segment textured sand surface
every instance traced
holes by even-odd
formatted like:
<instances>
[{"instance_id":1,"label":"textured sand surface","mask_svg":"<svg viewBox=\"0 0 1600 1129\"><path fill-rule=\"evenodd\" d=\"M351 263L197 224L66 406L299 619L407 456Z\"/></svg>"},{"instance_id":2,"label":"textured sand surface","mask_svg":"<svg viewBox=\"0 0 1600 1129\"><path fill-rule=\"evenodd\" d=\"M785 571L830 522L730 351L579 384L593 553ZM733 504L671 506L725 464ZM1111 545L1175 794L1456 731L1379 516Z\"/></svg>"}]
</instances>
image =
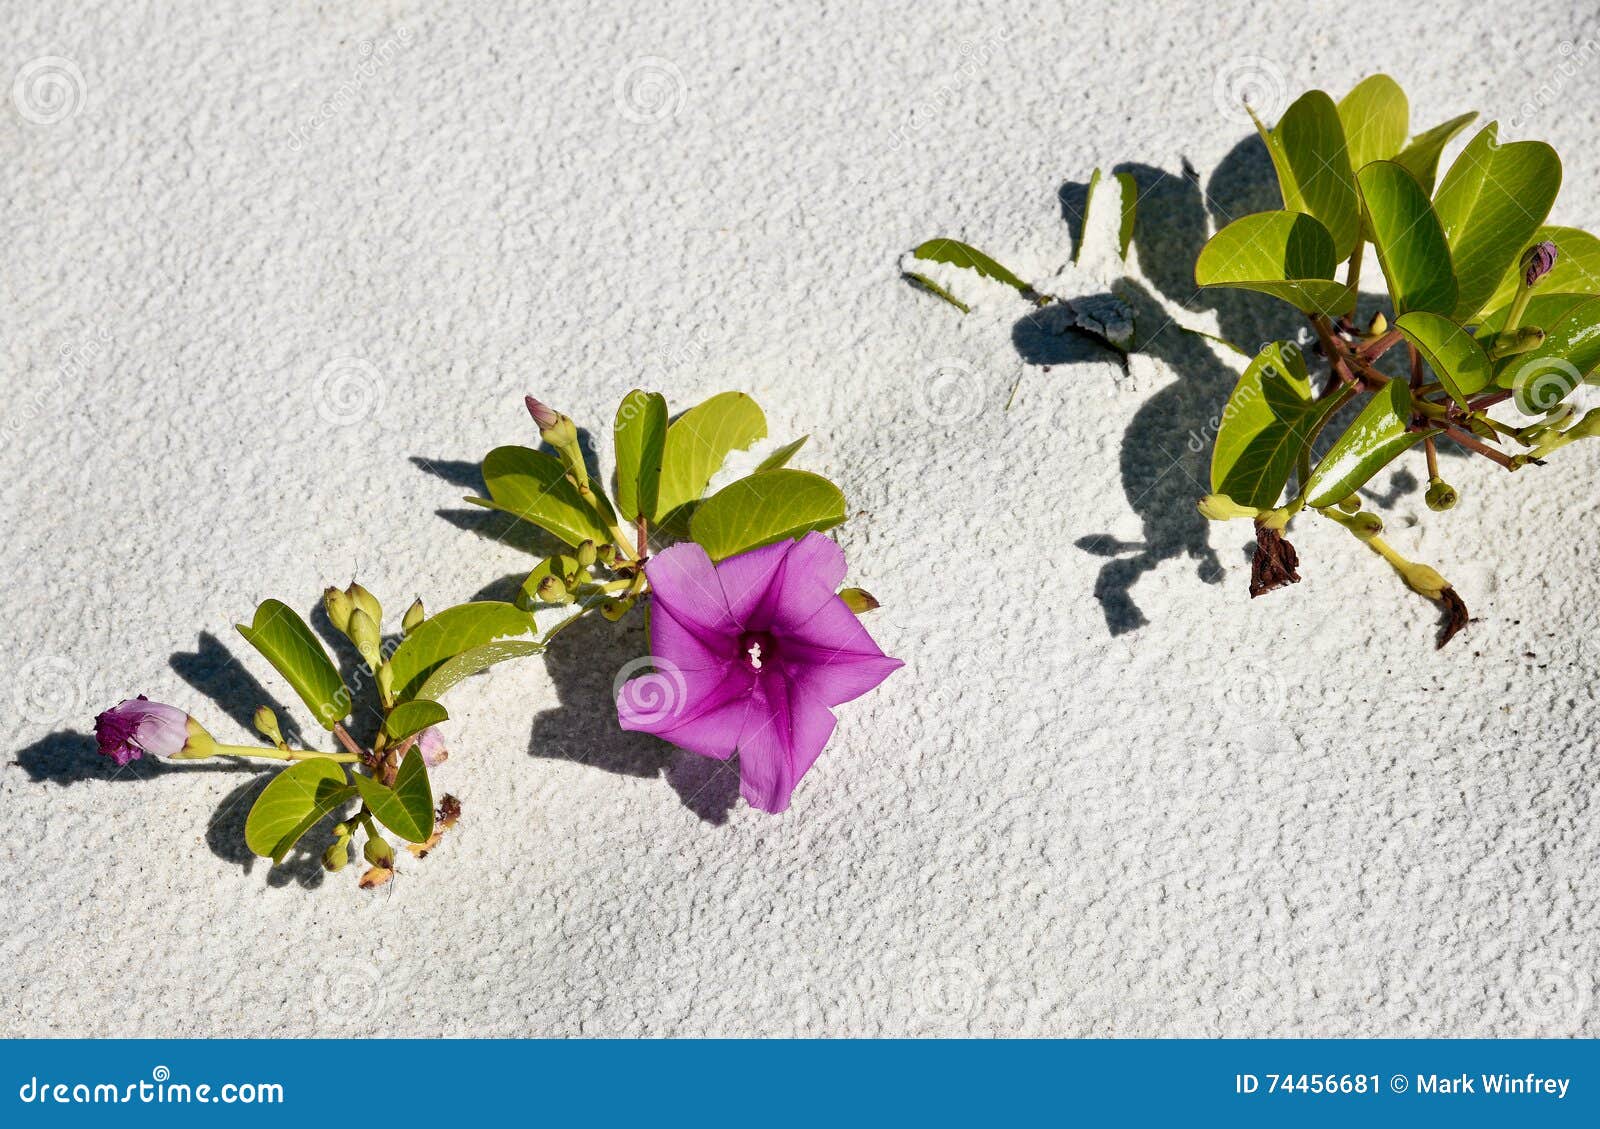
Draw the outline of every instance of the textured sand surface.
<instances>
[{"instance_id":1,"label":"textured sand surface","mask_svg":"<svg viewBox=\"0 0 1600 1129\"><path fill-rule=\"evenodd\" d=\"M1 1032L34 1035L562 1034L1599 1035L1595 682L1600 669L1596 450L1577 447L1537 475L1451 460L1463 503L1444 520L1426 513L1414 470L1370 491L1400 549L1441 568L1479 619L1436 655L1433 611L1336 527L1298 528L1303 584L1251 603L1244 528L1206 526L1193 512L1206 457L1195 452L1231 378L1194 340L1170 333L1130 370L1029 323L1023 304L991 301L966 318L897 280L898 254L934 233L969 238L1030 278L1047 278L1069 253L1063 207L1095 166L1134 165L1146 195L1137 253L1150 317L1222 328L1247 347L1294 329L1270 303L1196 297L1187 274L1212 217L1270 205L1263 155L1225 90L1245 83L1269 114L1310 84L1340 92L1375 68L1405 83L1420 127L1471 108L1558 146L1567 172L1556 221L1600 227L1600 18L1590 3L1448 4L1425 32L1384 31L1395 4L887 5L456 4L68 6L9 2L0 66L0 179L5 440L0 446L0 670ZM399 613L414 594L439 608L527 572L537 544L462 504L484 451L533 437L519 400L532 391L595 428L631 386L661 389L679 409L730 386L760 400L776 440L811 433L801 464L840 481L857 516L840 532L857 582L884 601L871 629L909 667L842 715L835 739L782 818L751 811L716 765L615 728L610 682L646 646L642 630L576 632L555 655L470 681L451 698L453 759L437 775L467 812L442 849L373 895L299 857L273 874L242 846L242 817L264 776L231 766L105 768L87 736L94 712L137 691L190 709L223 740L242 740L259 700L309 729L309 716L230 627L270 595L309 611L324 583L358 577Z\"/></svg>"}]
</instances>

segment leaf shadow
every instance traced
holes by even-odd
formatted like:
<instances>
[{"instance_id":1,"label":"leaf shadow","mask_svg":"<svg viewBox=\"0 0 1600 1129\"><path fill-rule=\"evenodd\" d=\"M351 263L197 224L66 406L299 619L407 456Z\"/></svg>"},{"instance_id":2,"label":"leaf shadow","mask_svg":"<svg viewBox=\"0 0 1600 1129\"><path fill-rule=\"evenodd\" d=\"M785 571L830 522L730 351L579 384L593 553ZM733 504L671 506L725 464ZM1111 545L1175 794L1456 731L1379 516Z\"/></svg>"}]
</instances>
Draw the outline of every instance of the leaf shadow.
<instances>
[{"instance_id":1,"label":"leaf shadow","mask_svg":"<svg viewBox=\"0 0 1600 1129\"><path fill-rule=\"evenodd\" d=\"M544 658L560 704L534 716L528 747L529 756L574 761L613 774L645 778L662 776L687 808L708 824L724 825L740 795L736 760L716 761L672 746L651 735L623 730L618 725L614 697L616 680L636 670L648 648L641 617L634 615L616 626L593 616L563 632Z\"/></svg>"}]
</instances>

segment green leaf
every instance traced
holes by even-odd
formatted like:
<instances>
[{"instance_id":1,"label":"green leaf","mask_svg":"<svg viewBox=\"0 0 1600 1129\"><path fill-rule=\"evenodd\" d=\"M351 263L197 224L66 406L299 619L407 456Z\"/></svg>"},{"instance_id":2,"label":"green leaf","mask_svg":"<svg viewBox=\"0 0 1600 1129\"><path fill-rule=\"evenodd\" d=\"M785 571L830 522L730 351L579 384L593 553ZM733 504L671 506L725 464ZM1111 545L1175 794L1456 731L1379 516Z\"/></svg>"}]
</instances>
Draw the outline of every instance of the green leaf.
<instances>
[{"instance_id":1,"label":"green leaf","mask_svg":"<svg viewBox=\"0 0 1600 1129\"><path fill-rule=\"evenodd\" d=\"M1360 216L1351 164L1337 106L1326 92L1315 90L1306 92L1289 107L1273 131L1262 131L1279 179L1286 210L1304 212L1317 218L1330 234L1336 259L1348 258L1360 234Z\"/></svg>"},{"instance_id":2,"label":"green leaf","mask_svg":"<svg viewBox=\"0 0 1600 1129\"><path fill-rule=\"evenodd\" d=\"M295 762L277 775L258 796L246 820L245 831L246 844L254 854L271 858L276 865L306 832L323 818L350 800L357 790L350 785L343 765L325 756Z\"/></svg>"},{"instance_id":3,"label":"green leaf","mask_svg":"<svg viewBox=\"0 0 1600 1129\"><path fill-rule=\"evenodd\" d=\"M448 719L447 710L436 701L420 698L397 705L385 719L383 728L386 734L395 741L400 741L414 734Z\"/></svg>"},{"instance_id":4,"label":"green leaf","mask_svg":"<svg viewBox=\"0 0 1600 1129\"><path fill-rule=\"evenodd\" d=\"M1467 399L1492 384L1492 367L1483 346L1461 326L1438 314L1417 310L1397 318L1396 326L1422 355L1437 378L1452 398L1464 408L1468 408Z\"/></svg>"},{"instance_id":5,"label":"green leaf","mask_svg":"<svg viewBox=\"0 0 1600 1129\"><path fill-rule=\"evenodd\" d=\"M611 534L592 508L583 501L559 460L542 452L519 446L505 446L494 449L484 460L482 470L490 499L466 498L469 502L509 513L538 525L568 544L575 546L587 538L601 544L611 541Z\"/></svg>"},{"instance_id":6,"label":"green leaf","mask_svg":"<svg viewBox=\"0 0 1600 1129\"><path fill-rule=\"evenodd\" d=\"M1554 407L1600 367L1600 297L1591 297L1572 307L1559 321L1545 327L1546 339L1537 349L1505 358L1497 364L1495 383L1500 387L1514 390L1516 406L1527 414L1538 414Z\"/></svg>"},{"instance_id":7,"label":"green leaf","mask_svg":"<svg viewBox=\"0 0 1600 1129\"><path fill-rule=\"evenodd\" d=\"M1450 249L1460 292L1453 312L1458 320L1467 321L1479 313L1546 218L1561 185L1561 162L1553 149L1543 142L1527 141L1499 144L1496 123L1491 122L1469 143L1445 175L1433 202Z\"/></svg>"},{"instance_id":8,"label":"green leaf","mask_svg":"<svg viewBox=\"0 0 1600 1129\"><path fill-rule=\"evenodd\" d=\"M1087 185L1079 242L1072 255L1073 263L1078 263L1087 247L1099 253L1099 244L1115 245L1118 259L1125 259L1133 236L1138 195L1136 182L1130 173L1115 173L1107 183L1100 169L1095 168ZM1108 201L1114 203L1115 212L1111 213L1106 206ZM1113 215L1115 220L1114 227L1109 220Z\"/></svg>"},{"instance_id":9,"label":"green leaf","mask_svg":"<svg viewBox=\"0 0 1600 1129\"><path fill-rule=\"evenodd\" d=\"M633 390L621 401L615 418L614 435L617 471L617 507L626 523L634 524L640 516L655 513L667 426L667 406L665 398L659 394Z\"/></svg>"},{"instance_id":10,"label":"green leaf","mask_svg":"<svg viewBox=\"0 0 1600 1129\"><path fill-rule=\"evenodd\" d=\"M1454 137L1477 117L1477 111L1468 112L1417 135L1394 159L1414 175L1425 190L1431 193L1435 184L1438 164L1443 150Z\"/></svg>"},{"instance_id":11,"label":"green leaf","mask_svg":"<svg viewBox=\"0 0 1600 1129\"><path fill-rule=\"evenodd\" d=\"M290 684L324 727L330 732L350 711L351 696L322 645L299 615L280 601L268 599L260 604L250 626L236 625L241 635L257 649Z\"/></svg>"},{"instance_id":12,"label":"green leaf","mask_svg":"<svg viewBox=\"0 0 1600 1129\"><path fill-rule=\"evenodd\" d=\"M435 819L434 803L430 784L420 751L414 745L406 754L397 771L393 789L387 787L374 778L359 774L354 778L362 800L383 825L409 842L424 843L432 833Z\"/></svg>"},{"instance_id":13,"label":"green leaf","mask_svg":"<svg viewBox=\"0 0 1600 1129\"><path fill-rule=\"evenodd\" d=\"M439 666L465 651L497 640L526 634L535 628L533 616L509 603L486 601L463 604L448 608L428 618L397 647L389 660L397 699L402 702L417 697L424 682Z\"/></svg>"},{"instance_id":14,"label":"green leaf","mask_svg":"<svg viewBox=\"0 0 1600 1129\"><path fill-rule=\"evenodd\" d=\"M971 307L956 297L948 290L924 274L912 271L902 271L903 277L952 305L965 314L970 312Z\"/></svg>"},{"instance_id":15,"label":"green leaf","mask_svg":"<svg viewBox=\"0 0 1600 1129\"><path fill-rule=\"evenodd\" d=\"M1260 291L1286 300L1307 313L1339 313L1349 305L1350 291L1344 284L1332 281L1338 262L1330 236L1324 227L1311 216L1291 210L1248 215L1224 227L1202 248L1195 265L1196 283L1202 287L1230 286Z\"/></svg>"},{"instance_id":16,"label":"green leaf","mask_svg":"<svg viewBox=\"0 0 1600 1129\"><path fill-rule=\"evenodd\" d=\"M945 263L961 268L974 270L981 275L1011 286L1027 297L1034 293L1031 287L1015 274L984 253L962 242L941 237L924 242L912 251L913 257L921 260Z\"/></svg>"},{"instance_id":17,"label":"green leaf","mask_svg":"<svg viewBox=\"0 0 1600 1129\"><path fill-rule=\"evenodd\" d=\"M1362 80L1338 104L1338 114L1344 130L1350 167L1358 171L1373 161L1393 159L1405 144L1409 128L1409 105L1407 97L1397 82L1387 74L1375 74Z\"/></svg>"},{"instance_id":18,"label":"green leaf","mask_svg":"<svg viewBox=\"0 0 1600 1129\"><path fill-rule=\"evenodd\" d=\"M1296 458L1335 399L1314 400L1303 356L1292 343L1273 343L1265 346L1242 373L1223 412L1212 452L1211 489L1243 505L1264 509L1275 505L1295 465Z\"/></svg>"},{"instance_id":19,"label":"green leaf","mask_svg":"<svg viewBox=\"0 0 1600 1129\"><path fill-rule=\"evenodd\" d=\"M434 668L418 691L418 698L436 699L467 677L498 663L516 658L540 654L545 650L544 645L536 640L509 639L489 643L466 650Z\"/></svg>"},{"instance_id":20,"label":"green leaf","mask_svg":"<svg viewBox=\"0 0 1600 1129\"><path fill-rule=\"evenodd\" d=\"M805 435L773 451L758 465L753 473L759 473L784 467L805 444L810 436Z\"/></svg>"},{"instance_id":21,"label":"green leaf","mask_svg":"<svg viewBox=\"0 0 1600 1129\"><path fill-rule=\"evenodd\" d=\"M1458 287L1452 269L1452 261L1441 226L1422 187L1411 173L1394 161L1376 161L1363 168L1357 177L1367 221L1397 314L1420 309L1448 315L1455 306Z\"/></svg>"},{"instance_id":22,"label":"green leaf","mask_svg":"<svg viewBox=\"0 0 1600 1129\"><path fill-rule=\"evenodd\" d=\"M799 537L810 531L828 529L845 521L846 502L839 488L819 475L787 468L761 472L737 481L714 494L696 509L690 520L690 537L701 545L714 561L786 539Z\"/></svg>"},{"instance_id":23,"label":"green leaf","mask_svg":"<svg viewBox=\"0 0 1600 1129\"><path fill-rule=\"evenodd\" d=\"M1337 503L1356 491L1393 459L1433 432L1410 432L1411 402L1405 381L1393 380L1370 400L1357 417L1321 459L1312 473L1306 488L1307 504L1315 508L1323 508Z\"/></svg>"},{"instance_id":24,"label":"green leaf","mask_svg":"<svg viewBox=\"0 0 1600 1129\"><path fill-rule=\"evenodd\" d=\"M747 448L767 434L766 420L759 406L745 393L724 392L687 411L669 426L664 447L664 459L657 506L652 516L657 523L685 504L698 500L730 452Z\"/></svg>"},{"instance_id":25,"label":"green leaf","mask_svg":"<svg viewBox=\"0 0 1600 1129\"><path fill-rule=\"evenodd\" d=\"M1594 295L1600 293L1600 239L1581 229L1558 226L1541 226L1532 236L1505 273L1494 293L1483 305L1485 325L1499 313L1503 325L1503 315L1514 299L1524 274L1519 259L1528 246L1546 241L1556 244L1557 259L1553 270L1539 282L1533 300L1557 293ZM1521 324L1542 324L1525 316Z\"/></svg>"}]
</instances>

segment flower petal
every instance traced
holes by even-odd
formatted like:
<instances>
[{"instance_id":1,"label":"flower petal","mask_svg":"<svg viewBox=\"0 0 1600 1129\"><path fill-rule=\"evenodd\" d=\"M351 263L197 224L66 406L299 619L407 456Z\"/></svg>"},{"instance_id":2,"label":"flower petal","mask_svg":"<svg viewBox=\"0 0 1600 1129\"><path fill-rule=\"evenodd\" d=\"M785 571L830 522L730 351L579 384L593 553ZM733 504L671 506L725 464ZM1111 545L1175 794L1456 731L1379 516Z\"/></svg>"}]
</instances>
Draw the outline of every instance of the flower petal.
<instances>
[{"instance_id":1,"label":"flower petal","mask_svg":"<svg viewBox=\"0 0 1600 1129\"><path fill-rule=\"evenodd\" d=\"M875 656L846 652L828 652L791 644L784 652L785 669L795 685L827 706L838 706L859 697L876 687L904 664L901 660L880 654Z\"/></svg>"},{"instance_id":2,"label":"flower petal","mask_svg":"<svg viewBox=\"0 0 1600 1129\"><path fill-rule=\"evenodd\" d=\"M796 542L786 540L728 558L716 566L726 602L734 620L742 625L747 623L755 609L760 605L777 579L781 577L785 562Z\"/></svg>"},{"instance_id":3,"label":"flower petal","mask_svg":"<svg viewBox=\"0 0 1600 1129\"><path fill-rule=\"evenodd\" d=\"M698 633L680 620L670 607L660 602L651 602L648 609L652 656L666 661L685 671L719 668L736 659L737 637L709 632Z\"/></svg>"},{"instance_id":4,"label":"flower petal","mask_svg":"<svg viewBox=\"0 0 1600 1129\"><path fill-rule=\"evenodd\" d=\"M644 567L651 586L653 604L666 606L681 624L703 638L736 633L739 628L729 611L716 570L702 546L692 542L680 542L651 558Z\"/></svg>"},{"instance_id":5,"label":"flower petal","mask_svg":"<svg viewBox=\"0 0 1600 1129\"><path fill-rule=\"evenodd\" d=\"M754 807L774 814L787 809L795 786L814 763L834 730L835 717L820 701L783 679L762 679L750 699L751 707L738 740L742 796Z\"/></svg>"},{"instance_id":6,"label":"flower petal","mask_svg":"<svg viewBox=\"0 0 1600 1129\"><path fill-rule=\"evenodd\" d=\"M774 579L762 604L750 618L751 625L780 634L786 633L791 626L806 621L824 604L833 599L847 569L843 553L836 543L819 533L813 531L791 545L780 576Z\"/></svg>"},{"instance_id":7,"label":"flower petal","mask_svg":"<svg viewBox=\"0 0 1600 1129\"><path fill-rule=\"evenodd\" d=\"M732 753L744 722L753 676L735 668L681 671L663 663L657 670L625 683L618 695L618 720L622 729L651 733L698 754L724 759Z\"/></svg>"}]
</instances>

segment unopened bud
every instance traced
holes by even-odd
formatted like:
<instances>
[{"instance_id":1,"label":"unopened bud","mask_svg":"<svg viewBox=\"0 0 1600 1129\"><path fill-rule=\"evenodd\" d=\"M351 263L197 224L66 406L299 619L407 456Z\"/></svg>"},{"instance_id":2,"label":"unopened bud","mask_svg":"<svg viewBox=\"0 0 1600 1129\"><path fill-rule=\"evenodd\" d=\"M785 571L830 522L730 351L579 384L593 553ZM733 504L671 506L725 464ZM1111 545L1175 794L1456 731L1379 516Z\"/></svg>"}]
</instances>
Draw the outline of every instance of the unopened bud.
<instances>
[{"instance_id":1,"label":"unopened bud","mask_svg":"<svg viewBox=\"0 0 1600 1129\"><path fill-rule=\"evenodd\" d=\"M537 589L537 596L540 601L553 604L561 604L566 602L568 594L566 585L558 576L548 575L539 582Z\"/></svg>"},{"instance_id":2,"label":"unopened bud","mask_svg":"<svg viewBox=\"0 0 1600 1129\"><path fill-rule=\"evenodd\" d=\"M375 596L353 580L346 591L355 608L362 610L370 617L375 624L382 624L382 606Z\"/></svg>"},{"instance_id":3,"label":"unopened bud","mask_svg":"<svg viewBox=\"0 0 1600 1129\"><path fill-rule=\"evenodd\" d=\"M1353 493L1336 504L1338 509L1347 514L1352 514L1361 509L1362 503L1359 494Z\"/></svg>"},{"instance_id":4,"label":"unopened bud","mask_svg":"<svg viewBox=\"0 0 1600 1129\"><path fill-rule=\"evenodd\" d=\"M352 611L347 632L348 636L371 670L377 671L382 664L380 631L376 621L365 611L358 607Z\"/></svg>"},{"instance_id":5,"label":"unopened bud","mask_svg":"<svg viewBox=\"0 0 1600 1129\"><path fill-rule=\"evenodd\" d=\"M1498 359L1531 351L1544 343L1546 335L1542 328L1529 326L1520 328L1510 333L1502 333L1494 338L1489 349L1490 359Z\"/></svg>"},{"instance_id":6,"label":"unopened bud","mask_svg":"<svg viewBox=\"0 0 1600 1129\"><path fill-rule=\"evenodd\" d=\"M613 598L605 600L601 605L601 614L608 622L618 622L634 605L637 598L629 597L627 598Z\"/></svg>"},{"instance_id":7,"label":"unopened bud","mask_svg":"<svg viewBox=\"0 0 1600 1129\"><path fill-rule=\"evenodd\" d=\"M879 601L863 588L847 588L839 592L839 596L854 615L860 615L876 609L881 606Z\"/></svg>"},{"instance_id":8,"label":"unopened bud","mask_svg":"<svg viewBox=\"0 0 1600 1129\"><path fill-rule=\"evenodd\" d=\"M268 707L264 705L257 708L253 717L253 723L256 730L281 749L286 745L278 721L273 711Z\"/></svg>"},{"instance_id":9,"label":"unopened bud","mask_svg":"<svg viewBox=\"0 0 1600 1129\"><path fill-rule=\"evenodd\" d=\"M1553 270L1558 258L1558 250L1554 242L1546 240L1528 249L1523 255L1520 262L1524 285L1529 288L1533 287Z\"/></svg>"},{"instance_id":10,"label":"unopened bud","mask_svg":"<svg viewBox=\"0 0 1600 1129\"><path fill-rule=\"evenodd\" d=\"M341 837L327 847L322 856L322 864L325 869L331 872L337 872L349 864L349 840L345 837Z\"/></svg>"},{"instance_id":11,"label":"unopened bud","mask_svg":"<svg viewBox=\"0 0 1600 1129\"><path fill-rule=\"evenodd\" d=\"M1361 511L1350 516L1346 522L1348 528L1361 540L1367 541L1381 533L1383 529L1383 522L1377 515L1369 511Z\"/></svg>"},{"instance_id":12,"label":"unopened bud","mask_svg":"<svg viewBox=\"0 0 1600 1129\"><path fill-rule=\"evenodd\" d=\"M324 592L324 606L330 621L336 629L342 633L347 633L350 615L354 607L354 603L346 592L330 585Z\"/></svg>"},{"instance_id":13,"label":"unopened bud","mask_svg":"<svg viewBox=\"0 0 1600 1129\"><path fill-rule=\"evenodd\" d=\"M1432 477L1429 482L1425 497L1425 502L1429 509L1438 512L1446 511L1454 507L1458 501L1458 491L1438 477Z\"/></svg>"},{"instance_id":14,"label":"unopened bud","mask_svg":"<svg viewBox=\"0 0 1600 1129\"><path fill-rule=\"evenodd\" d=\"M413 603L406 612L403 618L402 627L403 632L408 635L425 620L425 612L423 603L419 597Z\"/></svg>"},{"instance_id":15,"label":"unopened bud","mask_svg":"<svg viewBox=\"0 0 1600 1129\"><path fill-rule=\"evenodd\" d=\"M608 542L598 547L596 551L597 561L603 566L610 568L616 559L616 546Z\"/></svg>"},{"instance_id":16,"label":"unopened bud","mask_svg":"<svg viewBox=\"0 0 1600 1129\"><path fill-rule=\"evenodd\" d=\"M527 409L541 432L553 428L558 424L561 417L556 411L530 395L525 395L525 404Z\"/></svg>"},{"instance_id":17,"label":"unopened bud","mask_svg":"<svg viewBox=\"0 0 1600 1129\"><path fill-rule=\"evenodd\" d=\"M1209 520L1220 521L1244 518L1255 518L1262 512L1258 509L1236 503L1229 496L1222 494L1207 494L1196 503L1200 513Z\"/></svg>"},{"instance_id":18,"label":"unopened bud","mask_svg":"<svg viewBox=\"0 0 1600 1129\"><path fill-rule=\"evenodd\" d=\"M374 866L388 868L392 868L394 860L394 853L387 841L381 837L369 835L364 844L363 853L366 860Z\"/></svg>"},{"instance_id":19,"label":"unopened bud","mask_svg":"<svg viewBox=\"0 0 1600 1129\"><path fill-rule=\"evenodd\" d=\"M590 568L595 564L598 557L598 552L593 539L586 539L577 546L576 557L580 570L585 570Z\"/></svg>"},{"instance_id":20,"label":"unopened bud","mask_svg":"<svg viewBox=\"0 0 1600 1129\"><path fill-rule=\"evenodd\" d=\"M1381 310L1373 315L1365 335L1370 338L1377 338L1387 332L1388 328L1387 318Z\"/></svg>"}]
</instances>

